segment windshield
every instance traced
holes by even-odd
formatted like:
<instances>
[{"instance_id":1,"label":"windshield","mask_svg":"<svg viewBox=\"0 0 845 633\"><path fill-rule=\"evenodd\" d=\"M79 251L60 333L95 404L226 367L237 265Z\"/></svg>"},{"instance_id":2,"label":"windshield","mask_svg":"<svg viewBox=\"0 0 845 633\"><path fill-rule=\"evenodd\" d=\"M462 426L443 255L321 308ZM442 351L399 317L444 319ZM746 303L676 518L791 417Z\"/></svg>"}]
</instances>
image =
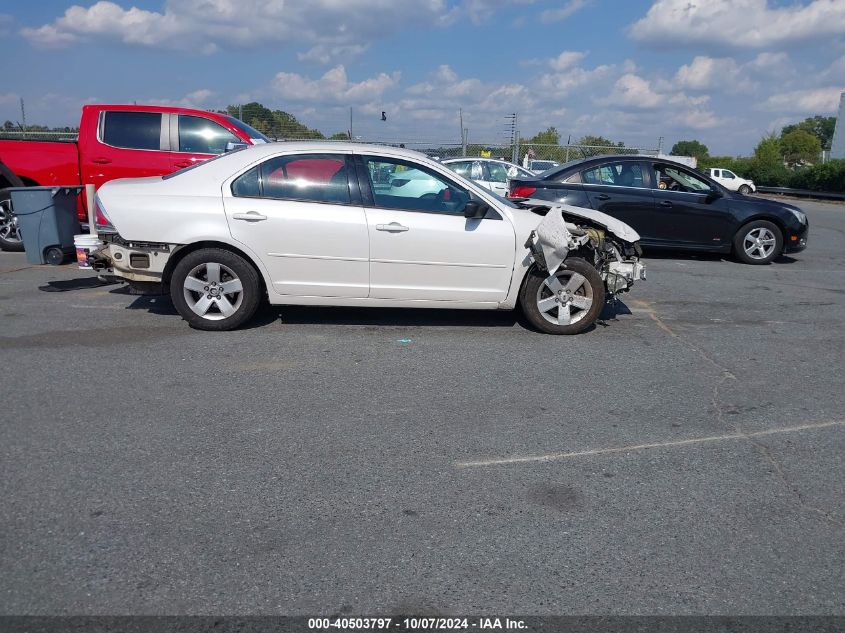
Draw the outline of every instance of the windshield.
<instances>
[{"instance_id":1,"label":"windshield","mask_svg":"<svg viewBox=\"0 0 845 633\"><path fill-rule=\"evenodd\" d=\"M228 121L251 139L259 140L266 143L271 142L269 138L257 130L236 118L231 116L226 116Z\"/></svg>"}]
</instances>

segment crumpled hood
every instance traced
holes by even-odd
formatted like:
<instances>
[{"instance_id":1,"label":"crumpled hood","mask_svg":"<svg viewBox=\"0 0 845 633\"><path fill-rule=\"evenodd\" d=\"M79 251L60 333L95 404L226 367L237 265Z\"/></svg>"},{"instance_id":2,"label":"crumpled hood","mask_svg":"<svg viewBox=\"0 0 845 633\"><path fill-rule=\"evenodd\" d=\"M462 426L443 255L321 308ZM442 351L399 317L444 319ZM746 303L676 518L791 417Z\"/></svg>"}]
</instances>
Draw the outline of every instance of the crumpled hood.
<instances>
[{"instance_id":1,"label":"crumpled hood","mask_svg":"<svg viewBox=\"0 0 845 633\"><path fill-rule=\"evenodd\" d=\"M629 225L609 215L602 212L587 208L563 204L559 205L551 204L547 201L536 199L528 199L519 203L531 207L545 207L550 208L560 207L565 214L585 218L602 226L615 235L624 241L632 243L640 240L640 235Z\"/></svg>"}]
</instances>

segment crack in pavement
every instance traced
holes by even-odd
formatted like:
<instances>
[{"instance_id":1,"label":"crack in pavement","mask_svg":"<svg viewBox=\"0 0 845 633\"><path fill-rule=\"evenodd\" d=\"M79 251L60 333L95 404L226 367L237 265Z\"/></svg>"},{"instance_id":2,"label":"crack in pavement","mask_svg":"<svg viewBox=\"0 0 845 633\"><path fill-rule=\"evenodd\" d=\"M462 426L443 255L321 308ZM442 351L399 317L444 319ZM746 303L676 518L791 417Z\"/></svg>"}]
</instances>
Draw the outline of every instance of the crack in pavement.
<instances>
[{"instance_id":1,"label":"crack in pavement","mask_svg":"<svg viewBox=\"0 0 845 633\"><path fill-rule=\"evenodd\" d=\"M711 403L717 422L724 427L731 429L739 436L750 442L769 463L777 477L781 480L782 484L794 495L800 507L808 511L818 514L829 522L841 528L845 526L828 512L809 503L800 491L789 479L784 470L782 465L769 448L756 438L760 433L749 433L745 431L737 424L728 423L724 417L723 407L721 403L721 389L728 380L736 380L735 374L714 359L702 349L681 336L662 320L651 303L643 300L635 300L633 303L646 312L657 327L694 352L719 372L720 376L714 385L711 395Z\"/></svg>"}]
</instances>

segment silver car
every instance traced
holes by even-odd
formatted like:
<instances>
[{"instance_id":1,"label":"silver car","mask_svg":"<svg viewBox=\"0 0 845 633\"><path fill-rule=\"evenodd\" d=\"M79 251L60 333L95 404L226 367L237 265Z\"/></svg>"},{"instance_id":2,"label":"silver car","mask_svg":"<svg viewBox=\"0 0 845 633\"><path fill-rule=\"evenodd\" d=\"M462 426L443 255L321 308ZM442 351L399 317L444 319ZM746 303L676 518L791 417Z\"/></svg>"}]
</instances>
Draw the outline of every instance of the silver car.
<instances>
[{"instance_id":1,"label":"silver car","mask_svg":"<svg viewBox=\"0 0 845 633\"><path fill-rule=\"evenodd\" d=\"M532 172L512 163L496 159L469 157L443 160L442 163L462 176L472 180L504 198L508 192L508 181L512 178L530 178L535 176Z\"/></svg>"}]
</instances>

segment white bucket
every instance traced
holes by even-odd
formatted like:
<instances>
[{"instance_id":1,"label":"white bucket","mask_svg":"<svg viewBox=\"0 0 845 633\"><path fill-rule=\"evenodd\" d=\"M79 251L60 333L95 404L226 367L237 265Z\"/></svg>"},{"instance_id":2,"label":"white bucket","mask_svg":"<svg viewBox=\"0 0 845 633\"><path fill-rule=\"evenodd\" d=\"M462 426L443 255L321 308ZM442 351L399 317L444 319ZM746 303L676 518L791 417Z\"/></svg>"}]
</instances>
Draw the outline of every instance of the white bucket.
<instances>
[{"instance_id":1,"label":"white bucket","mask_svg":"<svg viewBox=\"0 0 845 633\"><path fill-rule=\"evenodd\" d=\"M100 241L97 236L86 234L74 235L74 243L78 265L79 269L91 269L92 267L89 258L90 254L103 246L103 242Z\"/></svg>"}]
</instances>

